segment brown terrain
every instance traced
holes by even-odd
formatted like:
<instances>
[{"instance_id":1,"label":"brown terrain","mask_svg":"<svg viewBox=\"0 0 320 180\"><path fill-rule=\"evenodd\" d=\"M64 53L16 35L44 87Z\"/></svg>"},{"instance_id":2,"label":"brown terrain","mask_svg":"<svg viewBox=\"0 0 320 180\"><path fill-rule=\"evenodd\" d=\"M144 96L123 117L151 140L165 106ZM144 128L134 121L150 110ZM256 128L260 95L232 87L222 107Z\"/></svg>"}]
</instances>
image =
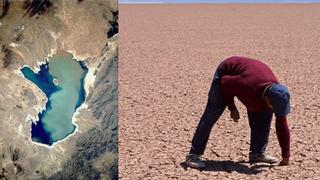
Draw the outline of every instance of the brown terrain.
<instances>
[{"instance_id":1,"label":"brown terrain","mask_svg":"<svg viewBox=\"0 0 320 180\"><path fill-rule=\"evenodd\" d=\"M118 175L118 135L118 83L117 75L118 57L118 35L116 26L118 17L118 11L117 0L76 1L58 0L5 0L0 2L0 180L69 179L116 179ZM31 134L31 123L37 121L38 114L45 106L48 99L41 89L36 85L22 76L21 67L28 66L34 70L38 69L40 64L59 51L71 52L76 59L85 63L89 70L84 83L86 90L86 101L73 115L73 121L78 127L74 134L55 144L50 147L41 145L32 141Z\"/></svg>"},{"instance_id":2,"label":"brown terrain","mask_svg":"<svg viewBox=\"0 0 320 180\"><path fill-rule=\"evenodd\" d=\"M120 107L120 168L120 178L125 179L284 179L319 179L320 175L319 157L320 145L320 99L318 92L320 85L319 81L320 67L320 4L300 4L256 5L252 4L240 5L235 4L225 5L120 5L120 63L119 67ZM291 101L292 111L288 118L291 134L291 165L283 167L270 167L265 164L251 164L241 162L248 159L249 137L249 127L245 108L238 100L236 105L240 108L241 118L238 124L232 121L227 110L213 128L207 148L203 157L207 160L208 168L200 171L180 166L189 150L192 137L206 104L207 94L212 80L212 76L219 61L233 55L240 55L260 59L269 65L282 83L288 86L292 96ZM275 127L273 121L267 152L280 158L281 154L275 132Z\"/></svg>"}]
</instances>

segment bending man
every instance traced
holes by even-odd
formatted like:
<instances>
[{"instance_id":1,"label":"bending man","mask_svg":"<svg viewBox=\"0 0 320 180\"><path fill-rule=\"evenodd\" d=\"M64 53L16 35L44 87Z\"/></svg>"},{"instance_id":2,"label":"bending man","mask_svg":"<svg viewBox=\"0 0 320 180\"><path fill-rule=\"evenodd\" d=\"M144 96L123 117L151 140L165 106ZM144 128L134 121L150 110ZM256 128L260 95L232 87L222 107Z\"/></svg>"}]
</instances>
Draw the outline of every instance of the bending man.
<instances>
[{"instance_id":1,"label":"bending man","mask_svg":"<svg viewBox=\"0 0 320 180\"><path fill-rule=\"evenodd\" d=\"M268 142L270 128L273 112L276 117L276 132L282 152L282 160L279 165L288 165L290 154L290 134L286 118L287 115L290 111L290 95L287 88L281 85L269 67L265 64L258 60L238 56L234 56L224 60L218 67L214 76L212 84L209 92L207 105L198 125L192 141L192 146L189 154L186 158L186 164L191 167L196 168L201 168L205 167L205 163L199 158L204 152L212 128L227 106L230 111L230 115L233 120L238 121L239 117L239 113L234 103L235 96L246 106L249 120L249 125L251 130L249 160L251 162L258 162L275 163L279 161L275 158L265 153Z\"/></svg>"}]
</instances>

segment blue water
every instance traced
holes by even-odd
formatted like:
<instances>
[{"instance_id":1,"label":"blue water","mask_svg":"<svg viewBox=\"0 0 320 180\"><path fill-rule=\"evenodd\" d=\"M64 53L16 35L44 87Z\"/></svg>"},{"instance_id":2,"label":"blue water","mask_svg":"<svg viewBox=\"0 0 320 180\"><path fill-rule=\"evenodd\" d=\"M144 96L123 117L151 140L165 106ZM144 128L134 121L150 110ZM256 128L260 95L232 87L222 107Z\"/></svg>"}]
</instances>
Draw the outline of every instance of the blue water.
<instances>
[{"instance_id":1,"label":"blue water","mask_svg":"<svg viewBox=\"0 0 320 180\"><path fill-rule=\"evenodd\" d=\"M74 132L76 127L72 122L73 115L78 107L84 102L86 94L84 88L84 79L88 71L88 69L84 63L76 61L70 53L63 52L59 54L53 55L53 57L40 66L40 70L36 73L28 67L21 68L21 71L25 77L36 85L46 96L48 100L45 106L47 108L38 114L39 121L32 123L31 132L31 136L33 141L51 146L53 143L63 139Z\"/></svg>"}]
</instances>

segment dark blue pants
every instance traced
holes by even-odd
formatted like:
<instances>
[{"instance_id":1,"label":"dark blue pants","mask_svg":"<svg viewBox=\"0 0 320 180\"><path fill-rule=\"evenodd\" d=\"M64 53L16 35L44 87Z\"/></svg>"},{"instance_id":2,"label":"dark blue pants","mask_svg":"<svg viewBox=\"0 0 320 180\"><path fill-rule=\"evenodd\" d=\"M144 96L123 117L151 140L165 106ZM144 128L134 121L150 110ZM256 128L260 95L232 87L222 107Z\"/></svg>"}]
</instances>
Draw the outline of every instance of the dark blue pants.
<instances>
[{"instance_id":1,"label":"dark blue pants","mask_svg":"<svg viewBox=\"0 0 320 180\"><path fill-rule=\"evenodd\" d=\"M217 121L222 114L226 107L226 104L223 97L223 92L219 84L221 79L219 67L215 74L209 93L207 104L204 112L200 120L197 128L192 140L192 146L190 150L190 154L202 155L204 152L213 126ZM255 153L260 153L265 152L268 141L269 133L271 123L272 115L272 111L268 112L248 112L249 122L251 133L250 148L250 152Z\"/></svg>"},{"instance_id":2,"label":"dark blue pants","mask_svg":"<svg viewBox=\"0 0 320 180\"><path fill-rule=\"evenodd\" d=\"M271 123L273 113L272 111L258 112L249 112L248 110L248 115L250 130L251 128L250 143L250 152L255 153L262 153L266 151L266 149L268 142L269 134Z\"/></svg>"}]
</instances>

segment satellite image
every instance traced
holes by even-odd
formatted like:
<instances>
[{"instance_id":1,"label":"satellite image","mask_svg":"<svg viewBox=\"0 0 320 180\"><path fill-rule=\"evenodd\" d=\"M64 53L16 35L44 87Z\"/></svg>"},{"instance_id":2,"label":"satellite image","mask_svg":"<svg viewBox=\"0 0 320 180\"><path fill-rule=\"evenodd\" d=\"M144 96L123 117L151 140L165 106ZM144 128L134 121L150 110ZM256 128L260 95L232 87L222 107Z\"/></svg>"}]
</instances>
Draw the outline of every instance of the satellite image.
<instances>
[{"instance_id":1,"label":"satellite image","mask_svg":"<svg viewBox=\"0 0 320 180\"><path fill-rule=\"evenodd\" d=\"M118 179L118 9L117 0L19 0L1 0L0 5L0 144L0 179Z\"/></svg>"}]
</instances>

